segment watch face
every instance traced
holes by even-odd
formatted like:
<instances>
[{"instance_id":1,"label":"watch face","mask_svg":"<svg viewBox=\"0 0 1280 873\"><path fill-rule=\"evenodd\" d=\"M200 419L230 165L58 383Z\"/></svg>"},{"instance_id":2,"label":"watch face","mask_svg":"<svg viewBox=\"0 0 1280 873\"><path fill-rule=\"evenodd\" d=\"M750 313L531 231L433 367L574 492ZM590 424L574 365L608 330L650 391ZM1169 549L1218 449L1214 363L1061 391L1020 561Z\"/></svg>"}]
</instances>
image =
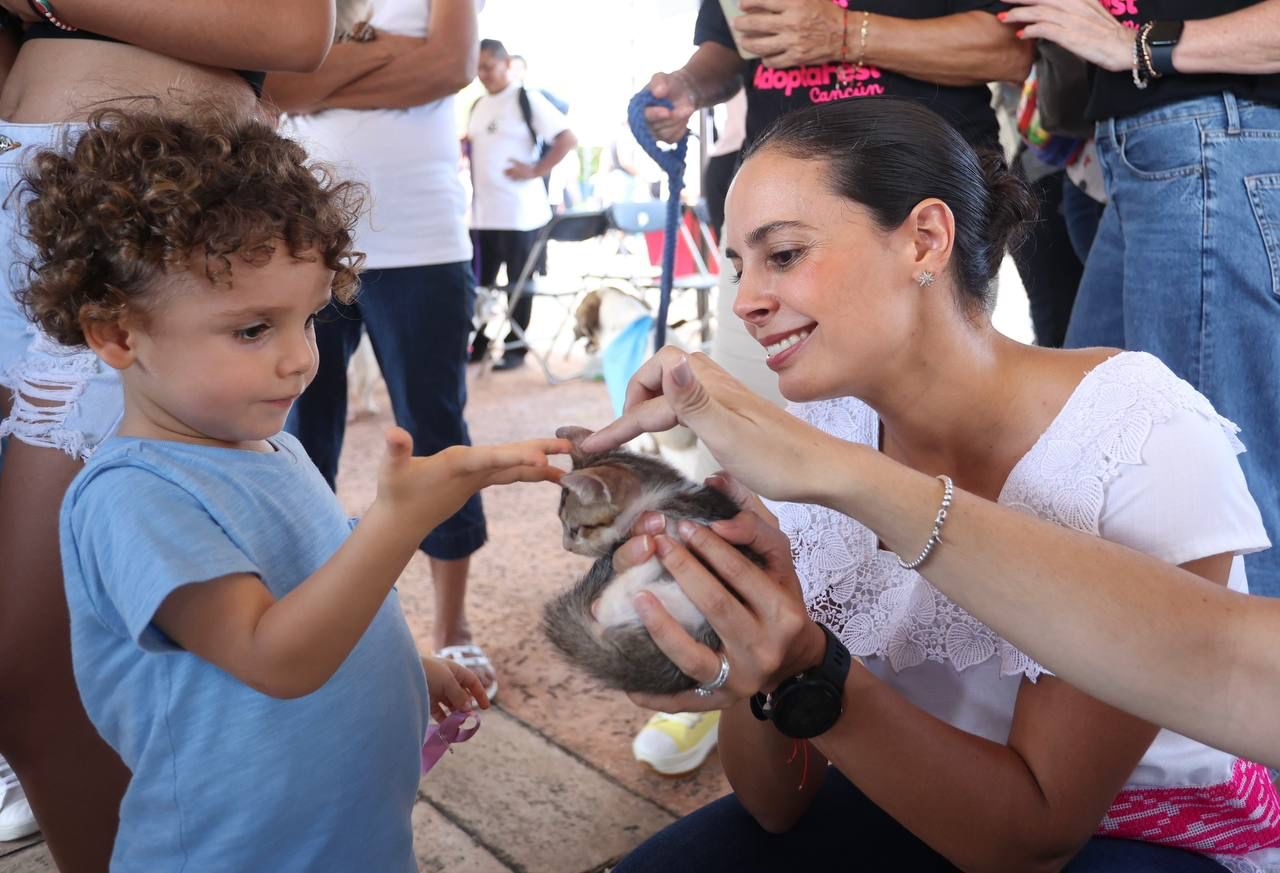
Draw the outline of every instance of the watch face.
<instances>
[{"instance_id":1,"label":"watch face","mask_svg":"<svg viewBox=\"0 0 1280 873\"><path fill-rule=\"evenodd\" d=\"M778 730L786 736L801 739L816 737L830 729L838 719L842 710L841 693L828 682L810 680L798 682L787 689L773 704L773 720Z\"/></svg>"},{"instance_id":2,"label":"watch face","mask_svg":"<svg viewBox=\"0 0 1280 873\"><path fill-rule=\"evenodd\" d=\"M1179 41L1184 28L1184 21L1158 21L1153 25L1148 34L1147 41L1148 45L1155 47L1174 45Z\"/></svg>"}]
</instances>

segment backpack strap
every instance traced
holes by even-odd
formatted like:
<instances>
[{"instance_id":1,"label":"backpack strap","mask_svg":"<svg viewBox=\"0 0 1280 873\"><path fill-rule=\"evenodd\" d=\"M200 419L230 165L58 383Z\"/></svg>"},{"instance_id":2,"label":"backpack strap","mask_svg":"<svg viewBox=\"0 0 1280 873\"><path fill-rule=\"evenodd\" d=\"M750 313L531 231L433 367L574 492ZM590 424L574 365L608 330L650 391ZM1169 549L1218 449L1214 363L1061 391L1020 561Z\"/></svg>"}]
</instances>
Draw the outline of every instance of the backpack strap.
<instances>
[{"instance_id":1,"label":"backpack strap","mask_svg":"<svg viewBox=\"0 0 1280 873\"><path fill-rule=\"evenodd\" d=\"M533 145L538 145L539 138L534 128L532 118L532 111L528 93L522 84L518 91L518 102L522 117L531 137Z\"/></svg>"}]
</instances>

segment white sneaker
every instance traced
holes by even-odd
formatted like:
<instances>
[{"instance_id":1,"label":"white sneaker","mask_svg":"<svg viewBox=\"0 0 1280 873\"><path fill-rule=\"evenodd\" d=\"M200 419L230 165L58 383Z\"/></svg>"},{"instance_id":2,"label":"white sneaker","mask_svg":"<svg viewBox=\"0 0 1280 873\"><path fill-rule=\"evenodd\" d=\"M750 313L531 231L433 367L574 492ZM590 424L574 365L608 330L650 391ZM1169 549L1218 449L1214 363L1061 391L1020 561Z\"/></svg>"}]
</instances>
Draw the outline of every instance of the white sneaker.
<instances>
[{"instance_id":1,"label":"white sneaker","mask_svg":"<svg viewBox=\"0 0 1280 873\"><path fill-rule=\"evenodd\" d=\"M39 828L26 797L25 793L18 781L16 775L3 757L0 757L0 842L17 840L37 832Z\"/></svg>"},{"instance_id":2,"label":"white sneaker","mask_svg":"<svg viewBox=\"0 0 1280 873\"><path fill-rule=\"evenodd\" d=\"M647 764L662 775L672 776L686 774L698 768L717 743L720 711L700 713L655 713L633 740L633 754L637 760Z\"/></svg>"}]
</instances>

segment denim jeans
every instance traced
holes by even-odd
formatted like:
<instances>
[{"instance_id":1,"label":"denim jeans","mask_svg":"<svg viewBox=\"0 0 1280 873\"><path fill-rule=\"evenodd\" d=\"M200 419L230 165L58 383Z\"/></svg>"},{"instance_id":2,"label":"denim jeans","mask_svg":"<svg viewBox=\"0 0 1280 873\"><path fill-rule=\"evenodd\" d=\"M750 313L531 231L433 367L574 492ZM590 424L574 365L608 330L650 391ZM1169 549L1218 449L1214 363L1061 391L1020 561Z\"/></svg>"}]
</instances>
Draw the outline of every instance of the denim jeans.
<instances>
[{"instance_id":1,"label":"denim jeans","mask_svg":"<svg viewBox=\"0 0 1280 873\"><path fill-rule=\"evenodd\" d=\"M388 389L396 423L412 434L414 455L430 455L452 445L471 444L463 415L466 398L465 356L474 306L474 286L470 262L451 264L368 270L363 273L361 293L352 305L335 302L316 318L316 335L320 361L316 378L295 404L285 428L299 439L330 485L334 485L345 431L347 408L347 364L366 328ZM478 493L456 514L436 528L422 543L422 550L436 559L451 560L467 557L486 542L486 524Z\"/></svg>"},{"instance_id":2,"label":"denim jeans","mask_svg":"<svg viewBox=\"0 0 1280 873\"><path fill-rule=\"evenodd\" d=\"M872 802L835 768L830 767L811 807L790 831L772 835L760 827L732 793L703 807L657 833L620 862L612 873L672 873L679 870L703 873L777 873L787 869L826 873L841 871L909 871L913 873L955 873L955 867ZM1064 869L1065 873L1224 873L1225 868L1207 857L1155 844L1094 837Z\"/></svg>"},{"instance_id":3,"label":"denim jeans","mask_svg":"<svg viewBox=\"0 0 1280 873\"><path fill-rule=\"evenodd\" d=\"M1068 177L1064 174L1062 192L1062 211L1071 245L1081 263L1086 263L1105 205L1092 198L1082 190Z\"/></svg>"},{"instance_id":4,"label":"denim jeans","mask_svg":"<svg viewBox=\"0 0 1280 873\"><path fill-rule=\"evenodd\" d=\"M1207 397L1220 413L1238 424L1248 450L1239 460L1272 542L1280 542L1280 108L1242 100L1228 93L1176 103L1126 118L1103 121L1097 127L1098 154L1110 199L1091 249L1066 340L1069 347L1110 346L1153 353ZM1245 557L1251 591L1280 596L1280 547Z\"/></svg>"}]
</instances>

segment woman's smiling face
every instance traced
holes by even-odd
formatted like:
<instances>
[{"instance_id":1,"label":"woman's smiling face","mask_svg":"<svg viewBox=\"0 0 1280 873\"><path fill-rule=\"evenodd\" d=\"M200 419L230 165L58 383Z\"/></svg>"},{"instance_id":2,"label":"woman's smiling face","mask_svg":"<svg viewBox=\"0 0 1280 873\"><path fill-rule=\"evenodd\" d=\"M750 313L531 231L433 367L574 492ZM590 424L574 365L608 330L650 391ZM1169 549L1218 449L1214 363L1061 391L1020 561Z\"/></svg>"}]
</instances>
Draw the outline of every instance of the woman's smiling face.
<instances>
[{"instance_id":1,"label":"woman's smiling face","mask_svg":"<svg viewBox=\"0 0 1280 873\"><path fill-rule=\"evenodd\" d=\"M845 395L862 396L877 383L886 366L909 342L917 319L918 295L912 294L912 244L904 233L880 230L867 208L831 192L827 182L828 165L822 161L797 159L767 147L747 160L736 176L726 201L726 252L738 277L734 311L765 350L768 366L778 374L780 392L791 401L808 401Z\"/></svg>"}]
</instances>

